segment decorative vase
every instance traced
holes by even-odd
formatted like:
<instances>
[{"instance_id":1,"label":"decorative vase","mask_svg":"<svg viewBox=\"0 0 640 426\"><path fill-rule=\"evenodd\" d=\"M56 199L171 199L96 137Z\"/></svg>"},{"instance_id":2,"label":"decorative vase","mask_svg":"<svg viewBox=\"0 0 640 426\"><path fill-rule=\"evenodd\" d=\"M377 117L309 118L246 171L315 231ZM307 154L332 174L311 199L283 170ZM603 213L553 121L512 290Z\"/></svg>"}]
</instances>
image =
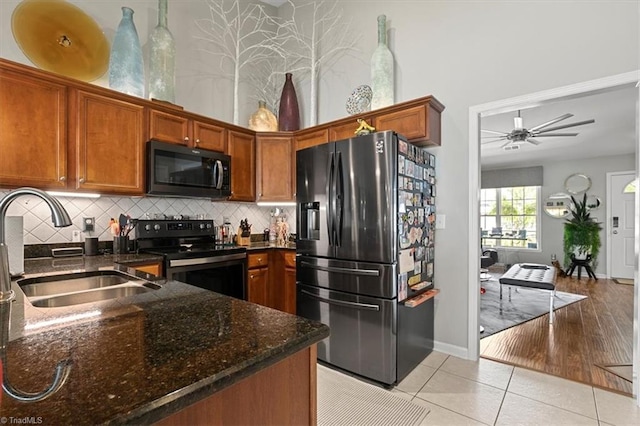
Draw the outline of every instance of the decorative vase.
<instances>
[{"instance_id":1,"label":"decorative vase","mask_svg":"<svg viewBox=\"0 0 640 426\"><path fill-rule=\"evenodd\" d=\"M381 15L377 17L378 27L378 45L373 54L371 60L371 69L372 91L371 109L373 110L394 104L394 59L392 54L387 46L386 27L386 15Z\"/></svg>"},{"instance_id":2,"label":"decorative vase","mask_svg":"<svg viewBox=\"0 0 640 426\"><path fill-rule=\"evenodd\" d=\"M292 131L299 130L300 124L299 108L296 94L292 79L292 73L285 73L285 82L280 100L278 122L278 131Z\"/></svg>"},{"instance_id":3,"label":"decorative vase","mask_svg":"<svg viewBox=\"0 0 640 426\"><path fill-rule=\"evenodd\" d=\"M175 41L167 25L168 0L159 0L158 13L158 24L151 33L149 38L150 48L149 77L149 99L153 98L174 103L175 99Z\"/></svg>"},{"instance_id":4,"label":"decorative vase","mask_svg":"<svg viewBox=\"0 0 640 426\"><path fill-rule=\"evenodd\" d=\"M252 114L249 120L249 128L255 131L267 132L274 131L278 131L278 121L274 114L266 107L265 101L259 101L259 106L256 112Z\"/></svg>"},{"instance_id":5,"label":"decorative vase","mask_svg":"<svg viewBox=\"0 0 640 426\"><path fill-rule=\"evenodd\" d=\"M127 7L122 7L123 16L118 26L112 46L109 64L109 87L120 92L140 97L144 97L144 73L142 52L137 32L133 20L133 10Z\"/></svg>"}]
</instances>

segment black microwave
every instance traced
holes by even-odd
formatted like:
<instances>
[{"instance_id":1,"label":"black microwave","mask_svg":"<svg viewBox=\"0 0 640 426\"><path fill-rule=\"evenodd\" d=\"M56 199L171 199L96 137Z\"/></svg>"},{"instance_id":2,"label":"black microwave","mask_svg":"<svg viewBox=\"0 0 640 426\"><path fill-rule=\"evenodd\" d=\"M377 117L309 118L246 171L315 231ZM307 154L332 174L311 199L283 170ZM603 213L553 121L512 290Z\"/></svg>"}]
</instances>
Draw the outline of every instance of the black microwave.
<instances>
[{"instance_id":1,"label":"black microwave","mask_svg":"<svg viewBox=\"0 0 640 426\"><path fill-rule=\"evenodd\" d=\"M147 194L154 195L206 198L225 198L231 196L231 158L223 153L171 144L154 140L147 142Z\"/></svg>"}]
</instances>

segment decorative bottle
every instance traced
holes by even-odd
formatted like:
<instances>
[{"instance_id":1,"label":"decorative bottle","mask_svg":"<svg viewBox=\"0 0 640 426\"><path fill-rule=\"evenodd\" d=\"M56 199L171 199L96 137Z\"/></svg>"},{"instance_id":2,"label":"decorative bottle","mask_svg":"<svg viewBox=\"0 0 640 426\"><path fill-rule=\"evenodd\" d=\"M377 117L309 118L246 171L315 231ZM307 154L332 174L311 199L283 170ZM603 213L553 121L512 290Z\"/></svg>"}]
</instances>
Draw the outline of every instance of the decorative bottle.
<instances>
[{"instance_id":1,"label":"decorative bottle","mask_svg":"<svg viewBox=\"0 0 640 426\"><path fill-rule=\"evenodd\" d=\"M175 101L175 41L168 27L168 0L159 0L158 11L158 24L151 33L149 38L150 50L149 75L149 99L153 98L174 103Z\"/></svg>"},{"instance_id":2,"label":"decorative bottle","mask_svg":"<svg viewBox=\"0 0 640 426\"><path fill-rule=\"evenodd\" d=\"M386 16L381 14L377 19L378 25L378 45L373 54L371 60L371 66L372 94L371 109L373 110L385 107L394 104L394 59L392 54L387 45Z\"/></svg>"},{"instance_id":3,"label":"decorative bottle","mask_svg":"<svg viewBox=\"0 0 640 426\"><path fill-rule=\"evenodd\" d=\"M259 101L258 103L259 105L258 110L252 114L249 120L249 127L251 130L263 132L272 132L278 130L278 123L277 119L273 113L266 106L266 101Z\"/></svg>"},{"instance_id":4,"label":"decorative bottle","mask_svg":"<svg viewBox=\"0 0 640 426\"><path fill-rule=\"evenodd\" d=\"M285 83L283 88L279 106L278 127L278 131L294 131L300 129L300 123L299 108L295 89L293 83L291 73L285 73Z\"/></svg>"},{"instance_id":5,"label":"decorative bottle","mask_svg":"<svg viewBox=\"0 0 640 426\"><path fill-rule=\"evenodd\" d=\"M126 7L122 7L123 16L117 29L111 50L109 66L109 87L120 92L140 97L144 97L144 72L142 52L137 32L133 20L133 9Z\"/></svg>"}]
</instances>

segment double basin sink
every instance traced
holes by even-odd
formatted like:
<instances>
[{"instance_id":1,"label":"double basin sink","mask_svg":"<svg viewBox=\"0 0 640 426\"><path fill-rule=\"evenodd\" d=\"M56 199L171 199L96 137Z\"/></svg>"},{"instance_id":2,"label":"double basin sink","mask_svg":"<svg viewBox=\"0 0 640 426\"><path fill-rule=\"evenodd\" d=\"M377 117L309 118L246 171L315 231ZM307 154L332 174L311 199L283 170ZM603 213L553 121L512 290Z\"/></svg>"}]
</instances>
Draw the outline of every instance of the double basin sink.
<instances>
[{"instance_id":1,"label":"double basin sink","mask_svg":"<svg viewBox=\"0 0 640 426\"><path fill-rule=\"evenodd\" d=\"M96 271L37 277L18 280L17 283L31 304L36 307L47 308L63 307L131 296L158 290L160 286L150 281L140 279L122 272L114 270L109 271Z\"/></svg>"}]
</instances>

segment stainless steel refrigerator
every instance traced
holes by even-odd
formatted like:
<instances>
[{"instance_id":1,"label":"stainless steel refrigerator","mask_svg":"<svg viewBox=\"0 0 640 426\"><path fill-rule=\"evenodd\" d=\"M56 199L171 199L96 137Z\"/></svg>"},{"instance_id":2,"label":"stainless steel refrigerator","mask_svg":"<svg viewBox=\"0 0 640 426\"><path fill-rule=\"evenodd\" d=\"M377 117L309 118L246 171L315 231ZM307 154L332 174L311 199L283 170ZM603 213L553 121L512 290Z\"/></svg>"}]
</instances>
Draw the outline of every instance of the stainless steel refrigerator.
<instances>
[{"instance_id":1,"label":"stainless steel refrigerator","mask_svg":"<svg viewBox=\"0 0 640 426\"><path fill-rule=\"evenodd\" d=\"M331 365L390 387L401 380L433 349L433 301L424 294L433 288L433 266L435 215L435 157L392 131L385 131L311 147L297 152L297 314L329 325L332 335L318 344L318 358Z\"/></svg>"}]
</instances>

